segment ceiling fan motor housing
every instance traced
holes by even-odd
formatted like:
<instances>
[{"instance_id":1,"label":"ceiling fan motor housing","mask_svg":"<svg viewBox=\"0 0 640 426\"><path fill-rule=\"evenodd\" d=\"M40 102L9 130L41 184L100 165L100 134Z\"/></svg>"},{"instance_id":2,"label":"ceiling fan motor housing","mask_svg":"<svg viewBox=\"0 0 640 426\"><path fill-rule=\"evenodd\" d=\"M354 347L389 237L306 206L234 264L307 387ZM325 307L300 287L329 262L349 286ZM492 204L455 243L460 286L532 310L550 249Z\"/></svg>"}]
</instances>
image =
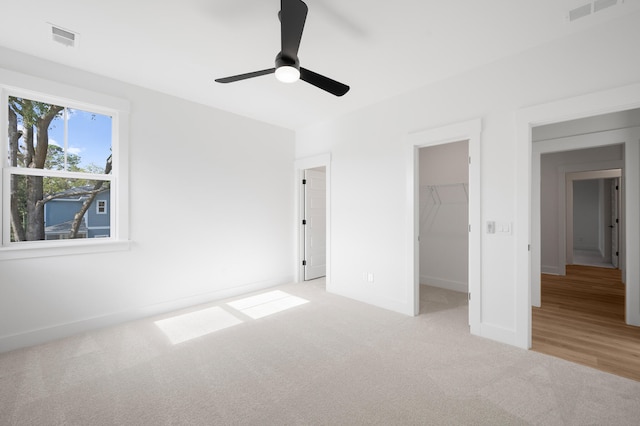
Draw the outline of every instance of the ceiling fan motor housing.
<instances>
[{"instance_id":1,"label":"ceiling fan motor housing","mask_svg":"<svg viewBox=\"0 0 640 426\"><path fill-rule=\"evenodd\" d=\"M300 68L300 63L298 58L291 58L285 55L281 52L276 56L275 61L275 65L276 69L281 67L284 66L288 66L293 67L299 70Z\"/></svg>"}]
</instances>

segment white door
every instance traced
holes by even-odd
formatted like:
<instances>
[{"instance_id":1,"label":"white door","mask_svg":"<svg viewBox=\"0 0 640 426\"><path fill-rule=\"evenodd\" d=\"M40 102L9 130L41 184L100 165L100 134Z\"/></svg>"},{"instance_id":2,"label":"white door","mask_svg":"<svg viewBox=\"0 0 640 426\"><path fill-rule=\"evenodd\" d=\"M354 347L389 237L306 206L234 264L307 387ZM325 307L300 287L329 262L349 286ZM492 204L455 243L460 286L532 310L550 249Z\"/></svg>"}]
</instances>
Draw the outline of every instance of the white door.
<instances>
[{"instance_id":1,"label":"white door","mask_svg":"<svg viewBox=\"0 0 640 426\"><path fill-rule=\"evenodd\" d=\"M304 268L304 280L310 280L321 277L326 276L326 173L324 168L304 170L304 179L303 183L304 191L304 214L303 219L304 241L304 257L303 262Z\"/></svg>"}]
</instances>

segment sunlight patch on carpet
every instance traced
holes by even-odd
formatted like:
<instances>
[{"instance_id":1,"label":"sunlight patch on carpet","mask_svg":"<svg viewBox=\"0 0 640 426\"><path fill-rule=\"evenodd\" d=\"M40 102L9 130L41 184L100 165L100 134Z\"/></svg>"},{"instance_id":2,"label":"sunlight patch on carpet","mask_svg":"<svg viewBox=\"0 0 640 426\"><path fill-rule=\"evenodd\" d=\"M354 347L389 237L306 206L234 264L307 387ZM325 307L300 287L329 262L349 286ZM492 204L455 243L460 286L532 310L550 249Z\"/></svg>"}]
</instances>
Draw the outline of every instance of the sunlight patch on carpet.
<instances>
[{"instance_id":1,"label":"sunlight patch on carpet","mask_svg":"<svg viewBox=\"0 0 640 426\"><path fill-rule=\"evenodd\" d=\"M219 307L211 307L161 320L155 321L155 325L165 334L174 345L218 331L244 322L230 313Z\"/></svg>"},{"instance_id":2,"label":"sunlight patch on carpet","mask_svg":"<svg viewBox=\"0 0 640 426\"><path fill-rule=\"evenodd\" d=\"M262 318L309 302L308 300L295 296L279 290L275 290L235 301L226 304L231 307L254 319Z\"/></svg>"}]
</instances>

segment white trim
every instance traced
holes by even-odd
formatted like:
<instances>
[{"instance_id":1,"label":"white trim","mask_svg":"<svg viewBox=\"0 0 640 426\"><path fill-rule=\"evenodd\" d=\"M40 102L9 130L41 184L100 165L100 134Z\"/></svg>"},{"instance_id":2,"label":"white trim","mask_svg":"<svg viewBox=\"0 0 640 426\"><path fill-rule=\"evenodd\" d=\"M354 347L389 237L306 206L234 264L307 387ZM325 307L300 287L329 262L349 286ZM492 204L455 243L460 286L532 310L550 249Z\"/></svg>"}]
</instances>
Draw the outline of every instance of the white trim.
<instances>
[{"instance_id":1,"label":"white trim","mask_svg":"<svg viewBox=\"0 0 640 426\"><path fill-rule=\"evenodd\" d=\"M559 168L558 173L558 184L559 194L558 198L559 242L558 250L559 256L558 263L561 275L566 275L566 264L572 263L572 249L569 251L568 242L573 240L569 236L572 232L572 225L568 224L568 198L571 197L571 206L573 203L573 192L569 193L569 188L567 185L567 176L579 172L586 172L591 170L604 169L617 169L621 171L624 167L624 160L615 160L599 163L590 163L571 165L567 165ZM535 276L532 271L532 302L533 306L540 306L540 280L535 280ZM534 199L534 205L539 205L538 201ZM624 262L621 262L621 269L623 269ZM536 305L536 296L538 299ZM571 233L568 232L571 228Z\"/></svg>"},{"instance_id":2,"label":"white trim","mask_svg":"<svg viewBox=\"0 0 640 426\"><path fill-rule=\"evenodd\" d=\"M406 293L409 299L407 310L409 315L417 315L419 311L419 213L418 148L468 140L468 149L471 160L469 168L469 267L468 290L471 295L471 299L469 303L469 321L472 334L483 335L481 312L481 207L480 199L481 187L481 168L480 147L481 141L482 123L481 118L411 133L407 136L406 154L407 184L406 227L406 277L405 281Z\"/></svg>"},{"instance_id":3,"label":"white trim","mask_svg":"<svg viewBox=\"0 0 640 426\"><path fill-rule=\"evenodd\" d=\"M8 166L3 169L11 174L35 176L54 177L58 177L75 179L98 180L112 182L114 179L113 175L99 174L66 171L21 167L8 167Z\"/></svg>"},{"instance_id":4,"label":"white trim","mask_svg":"<svg viewBox=\"0 0 640 426\"><path fill-rule=\"evenodd\" d=\"M539 185L539 181L532 176L532 128L536 126L632 109L640 107L640 83L632 85L521 109L516 114L516 218L514 226L516 262L515 269L515 309L516 315L514 327L515 333L512 344L524 348L531 348L531 295L532 259L527 246L540 243L531 239L533 219L539 224L539 215L534 217L531 210L532 198L532 184ZM627 161L640 161L637 144L629 144L637 149L626 150ZM640 259L630 257L627 262L627 276L638 275L637 271L631 271L631 264L637 269ZM640 252L640 247L632 247L627 240L627 257ZM628 323L630 318L640 323L640 312L631 312L627 309ZM637 171L626 176L627 182L633 182L636 186L639 177ZM638 235L638 224L629 224L627 231L629 235ZM627 304L633 296L640 300L638 294L627 294ZM634 238L633 245L638 246L638 238ZM627 213L627 218L631 221Z\"/></svg>"},{"instance_id":5,"label":"white trim","mask_svg":"<svg viewBox=\"0 0 640 426\"><path fill-rule=\"evenodd\" d=\"M99 215L105 215L108 213L107 200L103 200L96 200L96 214ZM100 204L104 202L103 211L100 211Z\"/></svg>"},{"instance_id":6,"label":"white trim","mask_svg":"<svg viewBox=\"0 0 640 426\"><path fill-rule=\"evenodd\" d=\"M44 248L41 241L33 242L22 242L19 246L8 248L0 248L0 261L22 259L27 258L48 257L96 253L101 253L117 251L126 251L130 249L130 241L113 241L109 238L101 241L95 241L91 238L74 240L65 240L61 242L55 242L58 240L47 240Z\"/></svg>"},{"instance_id":7,"label":"white trim","mask_svg":"<svg viewBox=\"0 0 640 426\"><path fill-rule=\"evenodd\" d=\"M325 167L326 175L326 276L325 280L326 290L330 292L335 292L332 285L331 278L331 157L330 153L296 159L294 163L295 173L294 172L295 180L295 222L297 246L295 261L295 278L296 282L300 282L304 281L304 270L302 264L304 253L304 233L302 227L302 222L304 210L301 182L304 177L304 170L319 167Z\"/></svg>"},{"instance_id":8,"label":"white trim","mask_svg":"<svg viewBox=\"0 0 640 426\"><path fill-rule=\"evenodd\" d=\"M428 282L430 287L435 287L464 293L468 292L468 283L464 282L455 281L444 279L437 277L426 275L420 275L420 282Z\"/></svg>"},{"instance_id":9,"label":"white trim","mask_svg":"<svg viewBox=\"0 0 640 426\"><path fill-rule=\"evenodd\" d=\"M587 171L564 172L561 180L559 176L560 186L565 188L565 197L559 209L564 215L564 227L559 228L560 241L564 242L564 252L565 264L573 264L574 238L574 221L573 208L574 200L573 185L574 181L594 179L617 178L622 178L622 172L623 164L620 164L618 168L598 170L594 169L586 169ZM623 225L625 219L624 215L620 215L621 220L620 225L621 229L625 229ZM534 292L532 276L532 304L535 306L533 298ZM621 258L624 258L624 248L621 248L622 253ZM624 278L624 266L620 265L623 273ZM624 191L619 192L624 198ZM566 268L564 268L566 275Z\"/></svg>"},{"instance_id":10,"label":"white trim","mask_svg":"<svg viewBox=\"0 0 640 426\"><path fill-rule=\"evenodd\" d=\"M22 74L0 68L0 115L6 118L8 114L8 96L17 96L111 116L112 120L112 152L114 160L111 175L91 175L91 178L111 181L111 229L116 231L105 241L89 243L85 241L64 241L64 247L50 241L23 242L16 244L10 243L9 229L10 219L6 213L8 209L8 195L10 190L9 171L21 174L57 176L60 172L22 168L9 168L6 154L0 160L4 172L0 174L2 193L2 208L1 221L3 233L0 251L0 260L118 250L127 250L129 246L128 240L129 236L128 165L129 102L126 100L35 77ZM3 124L0 128L0 152L7 152L7 126ZM64 176L87 178L87 174L68 172L63 172Z\"/></svg>"},{"instance_id":11,"label":"white trim","mask_svg":"<svg viewBox=\"0 0 640 426\"><path fill-rule=\"evenodd\" d=\"M72 108L81 109L87 109L93 112L109 115L114 111L129 113L130 109L130 104L128 100L123 99L40 78L31 76L0 68L0 88L27 98L40 100L47 103L58 104L62 103Z\"/></svg>"}]
</instances>

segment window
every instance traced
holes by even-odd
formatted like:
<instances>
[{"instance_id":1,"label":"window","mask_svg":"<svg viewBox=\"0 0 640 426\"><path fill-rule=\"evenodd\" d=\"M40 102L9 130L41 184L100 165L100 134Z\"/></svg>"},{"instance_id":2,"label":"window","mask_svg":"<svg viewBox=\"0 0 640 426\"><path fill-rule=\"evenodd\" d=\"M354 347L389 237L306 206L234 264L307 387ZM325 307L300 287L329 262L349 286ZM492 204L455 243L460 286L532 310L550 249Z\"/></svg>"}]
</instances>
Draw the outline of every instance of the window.
<instances>
[{"instance_id":1,"label":"window","mask_svg":"<svg viewBox=\"0 0 640 426\"><path fill-rule=\"evenodd\" d=\"M107 201L105 200L98 200L96 204L96 213L99 214L107 214L107 207L106 209Z\"/></svg>"},{"instance_id":2,"label":"window","mask_svg":"<svg viewBox=\"0 0 640 426\"><path fill-rule=\"evenodd\" d=\"M124 101L67 87L51 84L53 91L79 93L81 99L75 99L2 86L2 77L16 78L16 74L9 74L0 69L0 87L2 91L0 111L8 120L2 130L2 147L5 153L2 166L2 245L0 249L0 259L8 257L28 257L103 250L110 245L127 240L126 183L126 156L123 149L125 140L128 104ZM108 105L87 102L94 97ZM99 229L99 241L95 241L96 232L93 228ZM19 76L19 80L31 80L24 76ZM43 85L39 79L34 84Z\"/></svg>"}]
</instances>

